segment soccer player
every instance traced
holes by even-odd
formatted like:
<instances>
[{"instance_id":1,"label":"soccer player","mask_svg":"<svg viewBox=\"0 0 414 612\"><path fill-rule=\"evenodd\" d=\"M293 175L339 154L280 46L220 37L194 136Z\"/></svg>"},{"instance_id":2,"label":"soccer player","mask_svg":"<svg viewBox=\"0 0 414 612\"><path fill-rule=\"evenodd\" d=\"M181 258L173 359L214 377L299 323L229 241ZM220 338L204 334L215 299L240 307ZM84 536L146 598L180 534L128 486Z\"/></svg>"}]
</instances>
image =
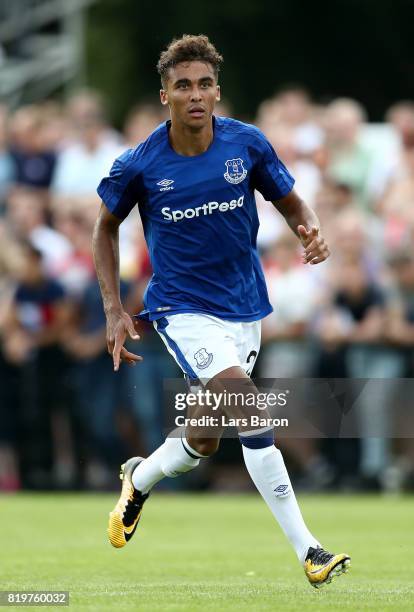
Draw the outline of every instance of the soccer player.
<instances>
[{"instance_id":1,"label":"soccer player","mask_svg":"<svg viewBox=\"0 0 414 612\"><path fill-rule=\"evenodd\" d=\"M126 336L138 339L132 319L123 309L119 295L118 227L134 206L138 205L154 272L144 298L145 310L138 316L151 321L171 354L189 380L202 379L206 390L217 392L226 388L226 381L241 381L245 390L258 391L249 377L259 350L261 319L272 312L256 247L256 238L259 225L254 195L256 189L277 208L304 246L303 262L315 265L328 258L329 250L321 234L317 217L293 190L293 179L263 134L255 127L232 119L213 117L214 105L220 98L218 74L222 58L206 36L185 35L180 39L174 40L161 55L158 65L162 86L160 91L161 103L169 106L171 119L157 128L145 141L116 159L109 175L101 181L97 191L103 201L94 231L94 255L107 321L107 342L116 372L122 362L134 364L143 358L125 349ZM305 525L281 454L274 444L273 429L246 427L238 428L245 462L251 478L292 545L312 586L319 587L346 571L351 559L345 554L332 554L324 550ZM132 457L121 467L122 491L118 502L110 515L108 533L112 546L122 547L131 539L139 522L144 504L153 486L165 477L174 477L195 468L218 448L219 437L198 437L195 430L188 427L179 435L171 435L148 458Z\"/></svg>"}]
</instances>

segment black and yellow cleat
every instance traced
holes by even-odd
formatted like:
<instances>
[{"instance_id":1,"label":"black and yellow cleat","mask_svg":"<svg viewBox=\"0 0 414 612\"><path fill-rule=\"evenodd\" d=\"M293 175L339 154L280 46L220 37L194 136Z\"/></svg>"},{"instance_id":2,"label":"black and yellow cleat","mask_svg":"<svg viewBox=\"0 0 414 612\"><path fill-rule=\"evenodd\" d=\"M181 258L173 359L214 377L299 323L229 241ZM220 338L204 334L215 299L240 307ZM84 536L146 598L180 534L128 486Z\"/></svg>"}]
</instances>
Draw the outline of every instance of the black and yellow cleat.
<instances>
[{"instance_id":1,"label":"black and yellow cleat","mask_svg":"<svg viewBox=\"0 0 414 612\"><path fill-rule=\"evenodd\" d=\"M326 551L322 548L318 546L317 548L310 547L307 554L304 565L305 573L311 585L316 588L320 588L329 583L337 576L347 572L350 566L350 557L344 553L338 554L333 554Z\"/></svg>"},{"instance_id":2,"label":"black and yellow cleat","mask_svg":"<svg viewBox=\"0 0 414 612\"><path fill-rule=\"evenodd\" d=\"M135 468L143 461L143 457L132 457L121 466L120 479L123 481L122 486L121 495L114 509L109 515L108 535L110 542L114 547L119 548L124 547L132 537L136 529L141 517L143 504L150 494L143 494L135 488L132 482L132 474Z\"/></svg>"}]
</instances>

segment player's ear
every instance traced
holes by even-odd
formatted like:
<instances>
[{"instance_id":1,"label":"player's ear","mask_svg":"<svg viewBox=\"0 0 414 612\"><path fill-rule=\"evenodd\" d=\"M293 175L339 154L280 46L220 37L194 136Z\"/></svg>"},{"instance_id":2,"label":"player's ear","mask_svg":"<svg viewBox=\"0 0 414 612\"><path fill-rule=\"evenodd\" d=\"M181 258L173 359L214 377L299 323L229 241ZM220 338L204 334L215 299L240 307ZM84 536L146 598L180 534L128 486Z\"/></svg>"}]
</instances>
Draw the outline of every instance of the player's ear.
<instances>
[{"instance_id":1,"label":"player's ear","mask_svg":"<svg viewBox=\"0 0 414 612\"><path fill-rule=\"evenodd\" d=\"M160 89L160 96L161 104L165 106L166 105L168 104L168 94L166 90L162 89Z\"/></svg>"},{"instance_id":2,"label":"player's ear","mask_svg":"<svg viewBox=\"0 0 414 612\"><path fill-rule=\"evenodd\" d=\"M216 100L217 102L220 101L221 97L221 92L220 87L218 84L216 87Z\"/></svg>"}]
</instances>

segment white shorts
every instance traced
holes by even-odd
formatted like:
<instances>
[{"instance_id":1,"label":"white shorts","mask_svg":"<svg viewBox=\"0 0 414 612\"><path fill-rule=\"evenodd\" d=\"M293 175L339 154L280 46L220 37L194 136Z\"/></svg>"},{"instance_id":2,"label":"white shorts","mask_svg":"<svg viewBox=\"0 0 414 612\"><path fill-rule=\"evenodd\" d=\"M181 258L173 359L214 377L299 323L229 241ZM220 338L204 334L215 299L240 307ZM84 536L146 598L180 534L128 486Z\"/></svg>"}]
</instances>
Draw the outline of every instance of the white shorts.
<instances>
[{"instance_id":1,"label":"white shorts","mask_svg":"<svg viewBox=\"0 0 414 612\"><path fill-rule=\"evenodd\" d=\"M250 376L260 348L261 330L261 321L247 322L234 322L223 320L207 314L184 313L166 316L154 322L154 326L161 337L169 352L174 358L186 376L192 380L200 379L205 382L230 367L239 366Z\"/></svg>"}]
</instances>

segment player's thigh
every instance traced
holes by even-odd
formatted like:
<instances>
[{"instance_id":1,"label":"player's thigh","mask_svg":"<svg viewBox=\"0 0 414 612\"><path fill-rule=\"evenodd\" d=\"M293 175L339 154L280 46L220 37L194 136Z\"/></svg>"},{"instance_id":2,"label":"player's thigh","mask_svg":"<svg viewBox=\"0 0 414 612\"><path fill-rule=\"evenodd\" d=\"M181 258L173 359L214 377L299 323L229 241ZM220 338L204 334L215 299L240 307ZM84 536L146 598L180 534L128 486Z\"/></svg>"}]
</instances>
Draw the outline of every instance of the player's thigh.
<instances>
[{"instance_id":1,"label":"player's thigh","mask_svg":"<svg viewBox=\"0 0 414 612\"><path fill-rule=\"evenodd\" d=\"M209 455L214 453L218 449L220 440L224 432L223 419L225 414L220 407L213 410L211 406L201 405L197 406L189 406L187 410L186 416L188 420L185 431L186 438L190 445L198 450L203 454ZM205 445L205 449L201 451L199 444ZM204 390L200 384L200 389ZM197 444L192 444L197 440Z\"/></svg>"}]
</instances>

